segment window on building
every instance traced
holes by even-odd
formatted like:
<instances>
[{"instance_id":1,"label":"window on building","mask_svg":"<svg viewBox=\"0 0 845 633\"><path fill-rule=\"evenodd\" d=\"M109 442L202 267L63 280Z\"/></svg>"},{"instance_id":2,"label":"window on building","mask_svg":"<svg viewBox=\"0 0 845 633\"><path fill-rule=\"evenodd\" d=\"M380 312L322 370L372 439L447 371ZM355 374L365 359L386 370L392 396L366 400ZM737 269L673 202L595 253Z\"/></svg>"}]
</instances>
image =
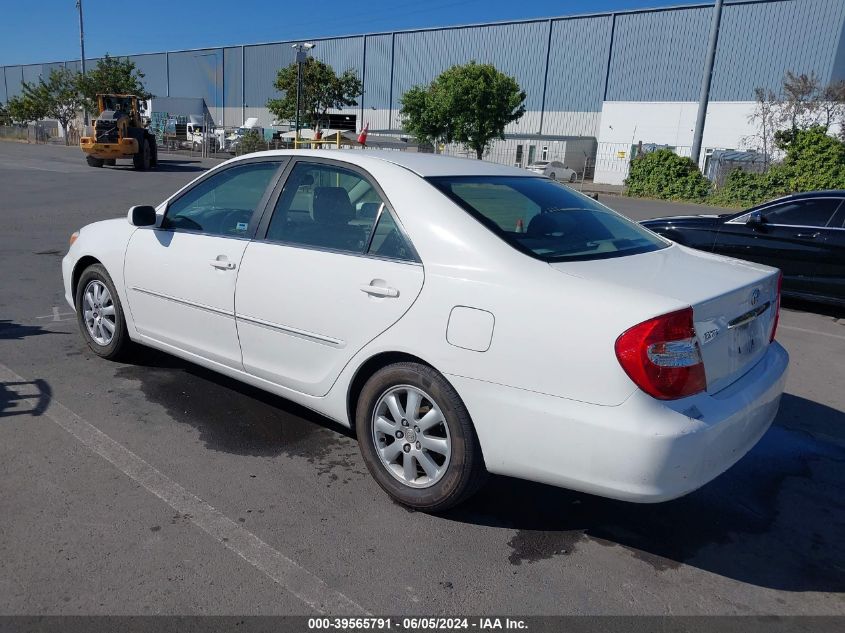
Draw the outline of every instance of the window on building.
<instances>
[{"instance_id":1,"label":"window on building","mask_svg":"<svg viewBox=\"0 0 845 633\"><path fill-rule=\"evenodd\" d=\"M516 156L515 165L522 168L523 152L523 147L520 143L516 147Z\"/></svg>"},{"instance_id":2,"label":"window on building","mask_svg":"<svg viewBox=\"0 0 845 633\"><path fill-rule=\"evenodd\" d=\"M548 153L549 147L547 146L543 146L542 148L542 152L541 156L542 156L541 160L546 161L548 160Z\"/></svg>"},{"instance_id":3,"label":"window on building","mask_svg":"<svg viewBox=\"0 0 845 633\"><path fill-rule=\"evenodd\" d=\"M528 147L528 160L527 164L530 165L534 163L535 161L536 150L536 146L532 145Z\"/></svg>"}]
</instances>

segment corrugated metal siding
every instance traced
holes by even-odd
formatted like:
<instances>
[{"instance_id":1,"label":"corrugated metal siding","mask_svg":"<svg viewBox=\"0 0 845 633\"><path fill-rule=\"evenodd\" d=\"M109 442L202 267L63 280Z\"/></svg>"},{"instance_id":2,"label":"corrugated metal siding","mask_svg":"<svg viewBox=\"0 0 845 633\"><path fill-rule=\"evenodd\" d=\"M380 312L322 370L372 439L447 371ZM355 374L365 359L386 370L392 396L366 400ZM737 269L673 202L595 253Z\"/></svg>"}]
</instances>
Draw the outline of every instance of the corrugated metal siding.
<instances>
[{"instance_id":1,"label":"corrugated metal siding","mask_svg":"<svg viewBox=\"0 0 845 633\"><path fill-rule=\"evenodd\" d=\"M242 125L243 85L243 70L242 65L243 55L241 47L224 48L224 99L225 107L223 113L224 125Z\"/></svg>"},{"instance_id":2,"label":"corrugated metal siding","mask_svg":"<svg viewBox=\"0 0 845 633\"><path fill-rule=\"evenodd\" d=\"M264 108L268 99L280 96L273 86L278 69L289 65L295 61L295 53L290 43L282 43L244 47L245 64L244 101L248 108ZM250 116L258 116L257 113Z\"/></svg>"},{"instance_id":3,"label":"corrugated metal siding","mask_svg":"<svg viewBox=\"0 0 845 633\"><path fill-rule=\"evenodd\" d=\"M398 109L401 95L415 85L427 84L444 70L456 64L465 64L472 60L482 63L491 63L501 71L513 76L527 93L526 110L539 110L541 103L547 40L547 21L535 22L396 34L393 95L394 93L394 109Z\"/></svg>"},{"instance_id":4,"label":"corrugated metal siding","mask_svg":"<svg viewBox=\"0 0 845 633\"><path fill-rule=\"evenodd\" d=\"M173 53L169 55L170 78L169 95L173 97L200 97L204 99L213 116L217 119L218 115L213 110L223 105L223 56L222 49L204 49L202 50Z\"/></svg>"},{"instance_id":5,"label":"corrugated metal siding","mask_svg":"<svg viewBox=\"0 0 845 633\"><path fill-rule=\"evenodd\" d=\"M692 101L698 99L712 16L712 8L696 8L647 13L617 15L606 100L611 101ZM741 64L746 60L736 60Z\"/></svg>"},{"instance_id":6,"label":"corrugated metal siding","mask_svg":"<svg viewBox=\"0 0 845 633\"><path fill-rule=\"evenodd\" d=\"M64 69L64 62L57 62L55 63L42 64L42 77L46 82L50 75L53 70L57 70Z\"/></svg>"},{"instance_id":7,"label":"corrugated metal siding","mask_svg":"<svg viewBox=\"0 0 845 633\"><path fill-rule=\"evenodd\" d=\"M41 77L42 73L42 64L35 64L31 65L26 65L22 67L23 71L23 81L27 83L37 83Z\"/></svg>"},{"instance_id":8,"label":"corrugated metal siding","mask_svg":"<svg viewBox=\"0 0 845 633\"><path fill-rule=\"evenodd\" d=\"M167 65L166 54L162 53L154 54L129 56L129 58L136 66L139 71L145 75L142 81L146 90L154 96L162 97L167 95Z\"/></svg>"},{"instance_id":9,"label":"corrugated metal siding","mask_svg":"<svg viewBox=\"0 0 845 633\"><path fill-rule=\"evenodd\" d=\"M364 94L363 101L365 109L388 109L390 105L390 87L391 49L392 35L368 36L366 40L366 66L364 82Z\"/></svg>"},{"instance_id":10,"label":"corrugated metal siding","mask_svg":"<svg viewBox=\"0 0 845 633\"><path fill-rule=\"evenodd\" d=\"M317 46L310 52L313 57L331 66L338 75L349 69L354 70L360 79L363 68L363 36L319 40L315 40Z\"/></svg>"},{"instance_id":11,"label":"corrugated metal siding","mask_svg":"<svg viewBox=\"0 0 845 633\"><path fill-rule=\"evenodd\" d=\"M825 84L834 76L835 53L840 42L845 21L845 2L841 0L794 0L790 2L777 2L758 4L724 5L710 100L719 101L751 101L755 87L780 88L785 70L808 74L813 70Z\"/></svg>"},{"instance_id":12,"label":"corrugated metal siding","mask_svg":"<svg viewBox=\"0 0 845 633\"><path fill-rule=\"evenodd\" d=\"M6 78L7 100L20 95L21 91L22 73L22 66L6 66Z\"/></svg>"},{"instance_id":13,"label":"corrugated metal siding","mask_svg":"<svg viewBox=\"0 0 845 633\"><path fill-rule=\"evenodd\" d=\"M6 90L5 71L5 67L0 67L0 102L6 103L8 99L7 96Z\"/></svg>"},{"instance_id":14,"label":"corrugated metal siding","mask_svg":"<svg viewBox=\"0 0 845 633\"><path fill-rule=\"evenodd\" d=\"M612 17L604 17L553 21L552 26L545 106L545 111L573 111L596 112L601 111L608 54L610 48Z\"/></svg>"}]
</instances>

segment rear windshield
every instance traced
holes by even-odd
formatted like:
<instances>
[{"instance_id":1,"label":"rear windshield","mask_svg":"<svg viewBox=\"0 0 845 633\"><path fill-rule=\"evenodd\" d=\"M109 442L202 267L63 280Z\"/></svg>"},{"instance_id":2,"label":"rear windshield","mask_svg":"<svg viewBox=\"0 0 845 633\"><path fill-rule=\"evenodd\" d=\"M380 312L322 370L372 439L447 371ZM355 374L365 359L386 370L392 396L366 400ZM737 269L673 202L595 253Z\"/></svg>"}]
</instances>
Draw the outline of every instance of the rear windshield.
<instances>
[{"instance_id":1,"label":"rear windshield","mask_svg":"<svg viewBox=\"0 0 845 633\"><path fill-rule=\"evenodd\" d=\"M458 177L446 176L427 179L437 188L501 238L519 250L544 261L556 262L611 258L654 251L666 247L667 243L638 225L589 198L547 178L480 176Z\"/></svg>"}]
</instances>

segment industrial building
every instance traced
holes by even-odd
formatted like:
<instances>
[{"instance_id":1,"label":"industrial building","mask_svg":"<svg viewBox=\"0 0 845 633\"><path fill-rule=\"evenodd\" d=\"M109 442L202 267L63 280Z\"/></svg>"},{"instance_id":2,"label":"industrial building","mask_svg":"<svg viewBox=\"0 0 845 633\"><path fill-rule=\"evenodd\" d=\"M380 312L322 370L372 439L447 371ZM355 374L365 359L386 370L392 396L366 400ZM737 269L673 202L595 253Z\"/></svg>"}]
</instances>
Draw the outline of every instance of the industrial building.
<instances>
[{"instance_id":1,"label":"industrial building","mask_svg":"<svg viewBox=\"0 0 845 633\"><path fill-rule=\"evenodd\" d=\"M270 43L128 55L145 75L146 89L158 96L202 98L217 125L236 126L255 116L265 128L275 124L265 102L276 95L273 86L277 70L294 62L294 42L311 41L317 43L311 54L340 72L353 68L363 80L364 92L357 106L344 111L354 129L368 122L371 132L401 134L400 98L409 87L427 83L449 66L474 60L490 64L515 77L527 94L526 115L506 129L506 139L493 144L489 159L521 165L544 158L579 163L572 166L581 170L586 160L597 182L621 183L626 175L631 151L638 143L668 145L683 153L691 144L714 7L712 2L695 5L568 16L520 21L323 38L308 38L308 33L279 32L286 40ZM727 0L722 14L702 154L715 149L754 149L753 128L749 121L756 86L779 89L785 72L814 73L825 83L845 78L845 0ZM60 62L0 67L0 100L19 94L21 81L33 82L57 66L79 69L79 59ZM86 60L90 69L97 60Z\"/></svg>"}]
</instances>

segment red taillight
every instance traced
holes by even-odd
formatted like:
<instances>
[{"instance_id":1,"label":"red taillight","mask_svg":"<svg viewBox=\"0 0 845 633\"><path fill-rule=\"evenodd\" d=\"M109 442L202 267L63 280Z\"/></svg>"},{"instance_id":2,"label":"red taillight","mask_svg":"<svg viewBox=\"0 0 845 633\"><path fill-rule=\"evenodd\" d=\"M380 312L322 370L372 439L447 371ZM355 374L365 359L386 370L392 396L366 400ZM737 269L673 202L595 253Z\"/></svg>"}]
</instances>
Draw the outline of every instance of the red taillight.
<instances>
[{"instance_id":1,"label":"red taillight","mask_svg":"<svg viewBox=\"0 0 845 633\"><path fill-rule=\"evenodd\" d=\"M655 398L666 400L681 398L706 390L706 379L701 355L693 324L693 311L691 307L651 319L632 327L619 336L615 344L616 355L623 369L639 388Z\"/></svg>"},{"instance_id":2,"label":"red taillight","mask_svg":"<svg viewBox=\"0 0 845 633\"><path fill-rule=\"evenodd\" d=\"M779 320L780 308L781 303L782 281L783 275L779 270L777 285L777 290L774 308L775 312L770 337L770 343L774 341Z\"/></svg>"}]
</instances>

